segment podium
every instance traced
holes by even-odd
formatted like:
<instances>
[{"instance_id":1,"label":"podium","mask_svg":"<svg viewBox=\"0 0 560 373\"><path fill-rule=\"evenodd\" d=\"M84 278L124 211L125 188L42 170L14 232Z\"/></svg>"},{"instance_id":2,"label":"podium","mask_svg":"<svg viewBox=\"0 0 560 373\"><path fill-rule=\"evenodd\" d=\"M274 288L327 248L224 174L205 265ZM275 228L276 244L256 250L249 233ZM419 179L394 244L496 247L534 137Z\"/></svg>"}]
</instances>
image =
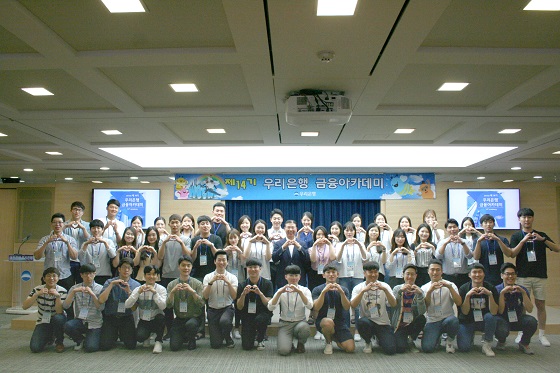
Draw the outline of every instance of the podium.
<instances>
[{"instance_id":1,"label":"podium","mask_svg":"<svg viewBox=\"0 0 560 373\"><path fill-rule=\"evenodd\" d=\"M31 314L37 312L37 307L33 306L25 310L22 307L22 303L34 287L40 283L35 273L35 261L33 255L13 254L5 261L12 263L13 268L12 293L12 306L6 310L6 313L13 314Z\"/></svg>"}]
</instances>

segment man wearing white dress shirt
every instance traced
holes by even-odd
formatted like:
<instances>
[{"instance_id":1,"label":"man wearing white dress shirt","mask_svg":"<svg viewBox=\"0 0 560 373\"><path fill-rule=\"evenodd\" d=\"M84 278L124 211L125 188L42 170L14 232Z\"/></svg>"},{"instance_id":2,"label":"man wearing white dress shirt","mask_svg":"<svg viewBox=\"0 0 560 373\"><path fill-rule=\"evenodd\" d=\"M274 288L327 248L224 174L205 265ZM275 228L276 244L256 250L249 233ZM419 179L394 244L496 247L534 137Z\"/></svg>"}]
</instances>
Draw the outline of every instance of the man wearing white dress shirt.
<instances>
[{"instance_id":1,"label":"man wearing white dress shirt","mask_svg":"<svg viewBox=\"0 0 560 373\"><path fill-rule=\"evenodd\" d=\"M103 232L103 237L112 240L116 247L118 247L125 229L125 224L121 221L117 220L116 216L117 216L120 206L120 202L116 199L110 199L107 203L107 208L106 206L107 214L105 218L98 218L105 224Z\"/></svg>"},{"instance_id":2,"label":"man wearing white dress shirt","mask_svg":"<svg viewBox=\"0 0 560 373\"><path fill-rule=\"evenodd\" d=\"M224 340L227 348L233 348L235 344L231 336L234 308L232 304L237 295L238 280L236 276L226 271L227 261L227 252L223 250L218 250L215 254L214 262L216 267L215 271L206 275L203 280L204 289L203 296L208 302L208 322L210 342L211 347L215 349L221 347Z\"/></svg>"},{"instance_id":3,"label":"man wearing white dress shirt","mask_svg":"<svg viewBox=\"0 0 560 373\"><path fill-rule=\"evenodd\" d=\"M280 304L280 326L278 330L277 345L278 353L284 356L289 355L292 350L301 353L305 353L305 344L310 335L310 328L306 321L305 307L310 310L313 308L313 302L310 290L304 286L298 285L301 275L301 269L296 265L288 265L284 270L284 274L287 284L279 289L274 296L268 303L268 308L271 312ZM292 342L294 338L298 340L297 348L294 348Z\"/></svg>"},{"instance_id":4,"label":"man wearing white dress shirt","mask_svg":"<svg viewBox=\"0 0 560 373\"><path fill-rule=\"evenodd\" d=\"M351 307L355 308L359 306L361 318L357 322L357 328L361 336L366 343L364 353L372 353L371 339L374 335L377 339L379 344L386 355L394 355L396 352L396 341L387 310L387 304L393 308L397 305L396 300L389 285L383 282L378 281L379 269L379 263L370 261L363 264L363 268L366 281L355 286L352 292Z\"/></svg>"}]
</instances>

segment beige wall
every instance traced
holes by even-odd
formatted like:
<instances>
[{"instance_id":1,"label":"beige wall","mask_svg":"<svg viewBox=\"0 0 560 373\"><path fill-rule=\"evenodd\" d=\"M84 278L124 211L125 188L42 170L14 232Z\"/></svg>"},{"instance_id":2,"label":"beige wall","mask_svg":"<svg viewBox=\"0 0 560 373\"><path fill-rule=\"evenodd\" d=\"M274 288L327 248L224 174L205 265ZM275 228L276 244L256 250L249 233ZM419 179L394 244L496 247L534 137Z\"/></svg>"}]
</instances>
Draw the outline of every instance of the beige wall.
<instances>
[{"instance_id":1,"label":"beige wall","mask_svg":"<svg viewBox=\"0 0 560 373\"><path fill-rule=\"evenodd\" d=\"M507 188L519 188L521 192L521 205L532 208L535 212L535 228L548 234L555 242L559 241L559 228L560 210L559 206L560 194L560 186L556 183L513 183L507 184ZM411 217L414 226L418 225L421 221L423 210L430 208L436 211L442 228L447 216L447 188L505 187L504 183L437 183L436 193L438 197L434 200L420 200L416 201L394 200L389 200L381 202L381 211L387 215L390 225L395 228L399 217L406 214ZM128 183L101 184L103 188L133 188L160 189L162 194L161 207L161 215L167 218L173 213L182 214L188 212L196 216L210 213L214 201L177 201L173 199L173 183L154 183L144 186ZM91 202L93 185L84 183L63 183L44 185L0 185L0 189L8 189L34 187L55 187L54 204L54 212L62 212L69 216L70 204L76 200L81 200L86 205L85 220L91 220ZM549 269L548 303L552 305L560 305L560 253L548 253ZM15 220L17 204L7 208L2 197L3 212L9 223L3 223L3 228L10 227L7 235L2 235L1 255L4 259L17 248L19 244L15 242ZM22 253L32 253L40 237L35 237L29 242L22 247ZM10 263L1 262L2 273L11 273ZM7 305L11 298L7 295L0 296L0 305ZM509 238L513 232L502 230L500 234ZM45 230L49 229L49 222L35 222L45 225ZM7 209L13 209L12 213ZM460 216L455 219L460 220Z\"/></svg>"}]
</instances>

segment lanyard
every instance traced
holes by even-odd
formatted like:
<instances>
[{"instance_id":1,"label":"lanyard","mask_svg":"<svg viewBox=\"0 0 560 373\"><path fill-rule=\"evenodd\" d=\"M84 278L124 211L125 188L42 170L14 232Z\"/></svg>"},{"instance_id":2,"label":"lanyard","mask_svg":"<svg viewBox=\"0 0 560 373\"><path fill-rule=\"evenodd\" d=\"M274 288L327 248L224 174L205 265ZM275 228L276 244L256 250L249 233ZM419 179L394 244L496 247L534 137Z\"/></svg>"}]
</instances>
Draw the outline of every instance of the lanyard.
<instances>
[{"instance_id":1,"label":"lanyard","mask_svg":"<svg viewBox=\"0 0 560 373\"><path fill-rule=\"evenodd\" d=\"M461 247L459 245L455 243L451 243L452 257L456 258L460 258L461 256ZM455 253L455 248L457 248L457 253Z\"/></svg>"},{"instance_id":2,"label":"lanyard","mask_svg":"<svg viewBox=\"0 0 560 373\"><path fill-rule=\"evenodd\" d=\"M321 264L326 264L327 262L326 260L325 262L326 254L326 245L323 245L322 247L322 251L320 251L318 245L316 248L317 254L319 258L319 261L317 261Z\"/></svg>"},{"instance_id":3,"label":"lanyard","mask_svg":"<svg viewBox=\"0 0 560 373\"><path fill-rule=\"evenodd\" d=\"M488 253L490 255L495 254L496 251L495 244L494 240L486 240ZM490 242L488 241L492 241L492 249L490 246Z\"/></svg>"},{"instance_id":4,"label":"lanyard","mask_svg":"<svg viewBox=\"0 0 560 373\"><path fill-rule=\"evenodd\" d=\"M292 311L295 316L296 307L299 294L299 293L296 292L296 296L295 298L293 311ZM287 304L288 312L290 312L290 293L286 293L287 299Z\"/></svg>"},{"instance_id":5,"label":"lanyard","mask_svg":"<svg viewBox=\"0 0 560 373\"><path fill-rule=\"evenodd\" d=\"M353 262L355 258L355 253L354 248L355 244L352 244L352 249L351 247L352 255L351 253L352 259ZM346 250L346 254L347 262L348 264L350 261L350 256L349 251L351 250L347 248ZM347 246L348 248L348 245Z\"/></svg>"},{"instance_id":6,"label":"lanyard","mask_svg":"<svg viewBox=\"0 0 560 373\"><path fill-rule=\"evenodd\" d=\"M94 244L90 244L91 248L91 253L92 257L97 257L95 256L99 257L100 255L101 243L98 243L97 246L97 255L95 254L94 249Z\"/></svg>"},{"instance_id":7,"label":"lanyard","mask_svg":"<svg viewBox=\"0 0 560 373\"><path fill-rule=\"evenodd\" d=\"M440 288L439 291L439 304L441 307L442 303L442 288ZM435 292L433 292L432 295L432 300L434 304L434 306L436 306L438 305L435 300Z\"/></svg>"}]
</instances>

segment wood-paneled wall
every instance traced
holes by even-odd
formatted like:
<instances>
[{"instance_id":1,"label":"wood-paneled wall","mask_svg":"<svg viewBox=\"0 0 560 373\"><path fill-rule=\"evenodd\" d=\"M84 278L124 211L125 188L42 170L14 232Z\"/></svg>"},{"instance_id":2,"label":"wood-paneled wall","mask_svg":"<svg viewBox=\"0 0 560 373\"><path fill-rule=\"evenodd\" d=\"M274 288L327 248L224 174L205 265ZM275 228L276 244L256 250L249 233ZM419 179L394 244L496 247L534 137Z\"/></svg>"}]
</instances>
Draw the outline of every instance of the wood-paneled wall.
<instances>
[{"instance_id":1,"label":"wood-paneled wall","mask_svg":"<svg viewBox=\"0 0 560 373\"><path fill-rule=\"evenodd\" d=\"M513 183L507 184L507 188L519 188L521 192L521 206L530 207L535 211L535 228L547 233L555 242L559 242L560 202L560 186L556 183ZM503 188L505 184L499 183L437 183L436 199L430 200L407 201L403 200L389 200L381 202L381 211L386 214L390 225L395 229L400 216L407 215L411 217L414 227L420 223L424 210L429 208L435 210L442 229L447 216L447 188L477 188L481 187L498 188ZM213 201L183 201L173 199L174 185L170 183L154 183L144 186L128 183L106 183L101 186L107 188L161 189L161 199L160 214L167 219L171 214L176 213L182 214L188 212L196 216L211 213ZM0 185L0 189L7 189L33 187L55 187L54 212L61 212L66 215L70 215L70 205L73 201L80 200L86 205L84 219L91 220L91 210L92 190L94 186L90 184L70 182L66 183L43 185L22 185L12 186ZM560 253L548 253L549 266L548 303L552 305L560 305ZM19 244L15 242L15 218L12 223L4 223L3 227L12 232L12 236L2 236L1 256L5 259L9 253L13 253ZM14 197L14 205L10 207L3 202L3 214L9 217L17 215L17 202ZM32 253L40 237L35 237L21 249L23 253ZM12 271L9 263L1 262L1 275ZM0 298L0 305L7 305L11 300L11 296L3 295ZM500 231L500 234L509 238L513 231ZM49 222L33 222L37 224L44 224L47 231L49 228ZM453 217L460 221L463 217Z\"/></svg>"}]
</instances>

